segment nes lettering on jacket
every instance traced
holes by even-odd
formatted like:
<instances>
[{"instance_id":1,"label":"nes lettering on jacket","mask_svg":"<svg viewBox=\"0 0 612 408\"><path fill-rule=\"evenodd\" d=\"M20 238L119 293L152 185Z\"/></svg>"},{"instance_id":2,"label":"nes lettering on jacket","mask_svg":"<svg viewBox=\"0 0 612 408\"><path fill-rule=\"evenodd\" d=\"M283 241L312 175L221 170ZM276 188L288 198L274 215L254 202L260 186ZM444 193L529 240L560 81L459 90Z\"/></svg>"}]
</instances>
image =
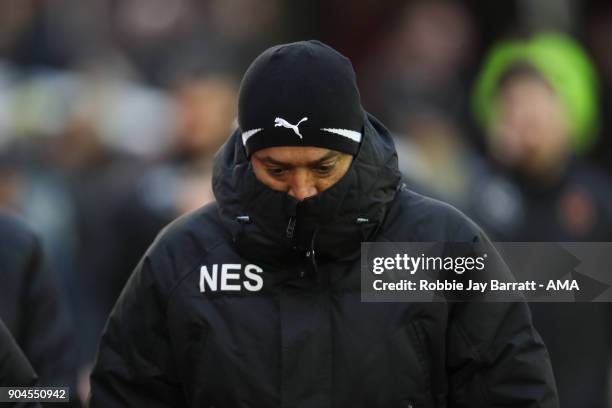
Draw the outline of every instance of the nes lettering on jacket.
<instances>
[{"instance_id":1,"label":"nes lettering on jacket","mask_svg":"<svg viewBox=\"0 0 612 408\"><path fill-rule=\"evenodd\" d=\"M232 291L249 291L253 292L260 291L263 286L263 269L254 264L214 264L201 266L200 271L199 288L201 292Z\"/></svg>"}]
</instances>

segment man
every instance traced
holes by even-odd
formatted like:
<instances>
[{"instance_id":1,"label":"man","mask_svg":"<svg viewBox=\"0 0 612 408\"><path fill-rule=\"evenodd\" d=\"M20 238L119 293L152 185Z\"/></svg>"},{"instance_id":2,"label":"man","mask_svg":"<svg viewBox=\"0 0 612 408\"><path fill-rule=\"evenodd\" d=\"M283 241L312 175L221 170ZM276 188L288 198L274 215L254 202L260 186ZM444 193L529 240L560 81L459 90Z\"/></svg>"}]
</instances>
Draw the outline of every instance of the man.
<instances>
[{"instance_id":1,"label":"man","mask_svg":"<svg viewBox=\"0 0 612 408\"><path fill-rule=\"evenodd\" d=\"M361 303L360 298L360 242L365 241L472 241L487 240L477 227L452 207L411 193L401 184L396 155L389 133L375 118L363 112L351 63L336 51L316 41L275 46L256 58L242 80L238 105L240 126L216 156L213 181L216 202L178 220L166 229L147 252L127 284L106 325L92 379L92 406L313 407L491 407L495 406L556 407L556 391L546 351L532 325L525 303Z\"/></svg>"},{"instance_id":2,"label":"man","mask_svg":"<svg viewBox=\"0 0 612 408\"><path fill-rule=\"evenodd\" d=\"M71 322L61 294L51 271L47 268L41 244L35 233L18 218L4 211L0 212L0 386L19 385L23 386L68 387L72 390L76 390L76 358L72 337ZM69 406L80 407L79 398L73 398ZM41 406L36 403L15 404L26 407Z\"/></svg>"},{"instance_id":3,"label":"man","mask_svg":"<svg viewBox=\"0 0 612 408\"><path fill-rule=\"evenodd\" d=\"M0 316L38 375L40 386L74 386L76 374L76 359L72 339L71 320L57 284L51 271L45 267L45 261L40 241L31 229L16 217L0 210Z\"/></svg>"}]
</instances>

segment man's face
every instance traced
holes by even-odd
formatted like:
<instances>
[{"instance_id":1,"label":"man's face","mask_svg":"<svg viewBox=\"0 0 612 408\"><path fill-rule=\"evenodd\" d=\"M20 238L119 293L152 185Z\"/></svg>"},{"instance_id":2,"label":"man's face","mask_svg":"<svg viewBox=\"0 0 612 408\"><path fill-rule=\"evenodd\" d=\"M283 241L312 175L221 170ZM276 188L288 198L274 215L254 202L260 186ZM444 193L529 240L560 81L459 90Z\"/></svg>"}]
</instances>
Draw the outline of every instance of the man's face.
<instances>
[{"instance_id":1,"label":"man's face","mask_svg":"<svg viewBox=\"0 0 612 408\"><path fill-rule=\"evenodd\" d=\"M329 188L344 176L348 170L352 161L352 155L324 148L312 147L282 146L284 147L272 147L259 150L252 154L251 161L256 177L263 183L272 189L285 192L298 200L302 200L320 193Z\"/></svg>"},{"instance_id":2,"label":"man's face","mask_svg":"<svg viewBox=\"0 0 612 408\"><path fill-rule=\"evenodd\" d=\"M566 119L567 114L561 101L552 88L542 79L531 76L518 76L501 88L498 96L500 104L500 111L499 120L494 130L496 134L490 140L493 153L504 163L512 167L534 174L544 174L554 169L563 162L569 151L568 130Z\"/></svg>"}]
</instances>

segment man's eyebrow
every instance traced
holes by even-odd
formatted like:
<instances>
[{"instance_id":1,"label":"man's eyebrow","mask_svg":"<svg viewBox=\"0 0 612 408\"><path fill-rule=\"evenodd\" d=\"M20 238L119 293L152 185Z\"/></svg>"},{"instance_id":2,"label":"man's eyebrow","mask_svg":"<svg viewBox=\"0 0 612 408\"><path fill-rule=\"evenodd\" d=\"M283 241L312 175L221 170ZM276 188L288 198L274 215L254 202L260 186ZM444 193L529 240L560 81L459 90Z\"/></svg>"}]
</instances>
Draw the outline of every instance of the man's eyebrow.
<instances>
[{"instance_id":1,"label":"man's eyebrow","mask_svg":"<svg viewBox=\"0 0 612 408\"><path fill-rule=\"evenodd\" d=\"M339 152L331 151L320 158L307 163L307 166L315 166L325 162L331 159L337 158L340 154ZM268 164L285 167L293 167L293 163L288 163L276 160L268 156L267 156L260 159L261 162Z\"/></svg>"},{"instance_id":2,"label":"man's eyebrow","mask_svg":"<svg viewBox=\"0 0 612 408\"><path fill-rule=\"evenodd\" d=\"M314 166L319 165L331 159L333 159L337 158L340 154L340 153L335 151L331 151L326 154L320 158L311 162L308 163L309 166Z\"/></svg>"},{"instance_id":3,"label":"man's eyebrow","mask_svg":"<svg viewBox=\"0 0 612 408\"><path fill-rule=\"evenodd\" d=\"M264 157L259 160L264 163L278 166L282 166L286 167L290 166L290 164L280 161L278 161L268 156Z\"/></svg>"}]
</instances>

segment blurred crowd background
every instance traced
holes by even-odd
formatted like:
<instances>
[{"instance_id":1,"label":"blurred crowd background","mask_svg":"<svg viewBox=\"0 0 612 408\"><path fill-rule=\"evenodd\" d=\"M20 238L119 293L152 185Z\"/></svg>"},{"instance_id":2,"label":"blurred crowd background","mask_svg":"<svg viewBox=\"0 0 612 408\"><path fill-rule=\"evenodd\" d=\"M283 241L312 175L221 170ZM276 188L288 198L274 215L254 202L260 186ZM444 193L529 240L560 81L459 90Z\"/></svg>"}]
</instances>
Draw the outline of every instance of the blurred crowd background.
<instances>
[{"instance_id":1,"label":"blurred crowd background","mask_svg":"<svg viewBox=\"0 0 612 408\"><path fill-rule=\"evenodd\" d=\"M253 58L272 44L318 38L348 56L355 66L364 107L382 120L394 134L406 182L416 191L448 201L472 217L497 241L612 241L612 4L608 1L551 0L412 0L309 0L1 0L0 5L0 207L19 213L41 238L49 269L54 275L70 324L73 363L60 362L50 353L45 361L57 375L70 378L83 401L88 393L88 376L104 321L134 266L161 228L171 220L214 199L211 190L211 158L235 126L236 98L241 76ZM612 315L608 304L568 304L532 306L535 324L550 349L563 407L604 407L608 405ZM0 236L0 246L13 237Z\"/></svg>"}]
</instances>

